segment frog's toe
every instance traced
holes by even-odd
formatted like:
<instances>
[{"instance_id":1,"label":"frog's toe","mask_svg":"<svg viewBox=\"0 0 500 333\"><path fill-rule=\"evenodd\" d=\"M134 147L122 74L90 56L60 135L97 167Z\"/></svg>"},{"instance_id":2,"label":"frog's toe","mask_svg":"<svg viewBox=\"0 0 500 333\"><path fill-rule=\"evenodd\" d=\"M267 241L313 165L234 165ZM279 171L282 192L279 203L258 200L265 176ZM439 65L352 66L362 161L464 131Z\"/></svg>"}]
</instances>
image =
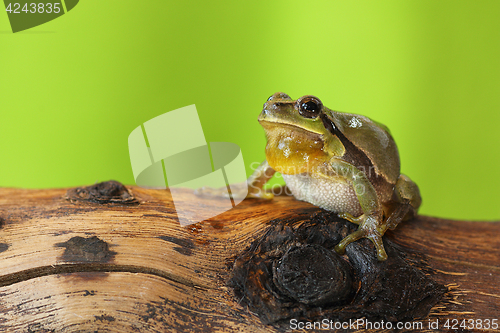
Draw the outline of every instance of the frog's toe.
<instances>
[{"instance_id":1,"label":"frog's toe","mask_svg":"<svg viewBox=\"0 0 500 333\"><path fill-rule=\"evenodd\" d=\"M353 242L362 238L365 237L366 232L365 234L364 230L359 230L358 228L358 230L350 234L343 239L340 243L335 246L335 250L338 254L342 255L346 252L345 251L346 246Z\"/></svg>"},{"instance_id":2,"label":"frog's toe","mask_svg":"<svg viewBox=\"0 0 500 333\"><path fill-rule=\"evenodd\" d=\"M364 214L358 217L357 218L352 215L349 213L340 213L337 215L341 218L349 221L356 224L360 224L364 219Z\"/></svg>"},{"instance_id":3,"label":"frog's toe","mask_svg":"<svg viewBox=\"0 0 500 333\"><path fill-rule=\"evenodd\" d=\"M382 238L383 237L377 234L370 234L372 235L367 235L366 238L370 239L375 246L377 254L377 257L379 261L385 261L388 257L383 244Z\"/></svg>"},{"instance_id":4,"label":"frog's toe","mask_svg":"<svg viewBox=\"0 0 500 333\"><path fill-rule=\"evenodd\" d=\"M249 192L247 196L249 198L254 198L261 199L270 200L274 198L274 194L272 192L268 192L264 190L261 190L257 192Z\"/></svg>"},{"instance_id":5,"label":"frog's toe","mask_svg":"<svg viewBox=\"0 0 500 333\"><path fill-rule=\"evenodd\" d=\"M246 182L245 183L231 184L229 186L231 193L232 198L242 200L246 198L252 198L265 199L269 200L274 197L273 193L265 191L265 190L259 187L255 187L250 185Z\"/></svg>"},{"instance_id":6,"label":"frog's toe","mask_svg":"<svg viewBox=\"0 0 500 333\"><path fill-rule=\"evenodd\" d=\"M385 261L388 257L383 244L382 237L378 232L371 232L365 229L359 229L345 237L340 243L335 246L335 249L338 254L343 255L345 251L346 246L353 242L354 242L362 238L368 238L375 246L377 254L377 259L380 261Z\"/></svg>"}]
</instances>

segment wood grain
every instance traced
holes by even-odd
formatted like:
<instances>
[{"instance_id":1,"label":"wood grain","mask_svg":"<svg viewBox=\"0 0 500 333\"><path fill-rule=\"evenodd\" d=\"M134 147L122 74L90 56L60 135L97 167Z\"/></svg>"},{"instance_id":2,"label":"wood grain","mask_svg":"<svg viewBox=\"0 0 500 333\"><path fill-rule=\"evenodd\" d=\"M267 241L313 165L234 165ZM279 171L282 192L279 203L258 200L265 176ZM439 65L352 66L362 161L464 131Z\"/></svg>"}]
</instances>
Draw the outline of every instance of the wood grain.
<instances>
[{"instance_id":1,"label":"wood grain","mask_svg":"<svg viewBox=\"0 0 500 333\"><path fill-rule=\"evenodd\" d=\"M271 201L249 199L227 212L198 224L181 227L177 221L171 197L168 191L128 187L140 204L129 205L76 202L66 199L67 189L38 190L0 189L0 217L4 220L0 229L0 330L12 332L76 332L80 331L123 332L271 332L284 329L262 324L258 317L241 306L226 284L231 261L257 237L263 235L270 220L312 213L319 208L289 197L277 197ZM500 319L500 223L452 221L421 216L386 234L396 244L422 253L427 259L429 266L438 273L433 278L451 289L445 299L432 309L430 318L443 324L446 319ZM91 256L84 260L69 256L64 243L75 237L89 239L95 236L109 247L109 256ZM187 189L183 195L184 202L194 210L220 205L217 199L200 208L195 195Z\"/></svg>"}]
</instances>

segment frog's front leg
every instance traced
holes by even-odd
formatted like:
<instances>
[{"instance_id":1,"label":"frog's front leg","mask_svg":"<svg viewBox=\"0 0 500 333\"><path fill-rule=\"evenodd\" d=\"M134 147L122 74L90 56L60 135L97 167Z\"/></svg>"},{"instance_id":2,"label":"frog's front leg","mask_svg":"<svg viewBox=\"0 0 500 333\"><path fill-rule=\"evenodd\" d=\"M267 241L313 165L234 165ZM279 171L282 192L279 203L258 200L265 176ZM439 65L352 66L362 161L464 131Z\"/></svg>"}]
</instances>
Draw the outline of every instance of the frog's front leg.
<instances>
[{"instance_id":1,"label":"frog's front leg","mask_svg":"<svg viewBox=\"0 0 500 333\"><path fill-rule=\"evenodd\" d=\"M382 209L380 205L378 196L372 184L364 173L352 165L339 159L333 158L330 164L335 172L340 176L346 179L351 185L355 192L363 213L360 217L355 217L346 212L341 212L338 216L359 225L358 229L343 239L334 249L340 254L344 254L346 246L351 243L362 238L367 238L371 240L376 248L378 260L382 261L387 259L387 255L383 245L382 237L389 226L384 223Z\"/></svg>"},{"instance_id":2,"label":"frog's front leg","mask_svg":"<svg viewBox=\"0 0 500 333\"><path fill-rule=\"evenodd\" d=\"M266 183L272 178L275 173L275 170L271 168L266 160L258 166L254 172L245 183L231 184L231 196L235 199L254 198L271 199L275 196L270 192L266 192L263 188ZM209 196L224 197L228 196L228 191L226 187L220 188L203 187L195 191L196 195Z\"/></svg>"},{"instance_id":3,"label":"frog's front leg","mask_svg":"<svg viewBox=\"0 0 500 333\"><path fill-rule=\"evenodd\" d=\"M266 160L259 165L252 175L248 178L247 183L248 189L248 193L247 197L254 198L272 199L274 196L274 194L270 192L266 192L263 187L268 181L272 178L276 171L272 168Z\"/></svg>"}]
</instances>

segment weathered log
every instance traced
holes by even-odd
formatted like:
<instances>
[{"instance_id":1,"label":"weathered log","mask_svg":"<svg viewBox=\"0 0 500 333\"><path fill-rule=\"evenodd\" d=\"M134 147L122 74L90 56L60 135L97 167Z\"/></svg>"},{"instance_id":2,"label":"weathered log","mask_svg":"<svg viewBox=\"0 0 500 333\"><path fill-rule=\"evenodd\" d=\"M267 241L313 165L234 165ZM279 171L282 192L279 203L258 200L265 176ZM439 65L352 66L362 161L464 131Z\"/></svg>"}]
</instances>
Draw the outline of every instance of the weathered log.
<instances>
[{"instance_id":1,"label":"weathered log","mask_svg":"<svg viewBox=\"0 0 500 333\"><path fill-rule=\"evenodd\" d=\"M368 301L389 297L398 279L380 270L383 281L378 281L377 294L363 299L365 303L357 306L363 279L373 272L359 272L353 268L357 260L364 260L373 267L374 249L368 240L362 240L348 246L352 251L341 258L327 250L336 237L333 232L345 232L353 226L318 208L290 197L277 197L271 201L248 199L233 209L203 222L183 227L179 225L169 191L134 187L124 188L119 183L109 183L87 188L42 190L0 189L0 331L19 332L73 332L78 331L139 332L195 332L208 331L231 332L273 332L290 329L290 319L313 322L327 318L341 324L349 319L365 319L378 326L384 318L415 322L414 331L432 331L428 324L438 322L441 330L446 323L459 329L463 318L469 330L476 331L480 319L484 329L488 318L491 330L500 317L500 223L452 221L422 216L402 224L384 236L392 259L422 273L418 279L429 279L436 290L424 289L436 297L429 311L415 310L409 319L395 310L378 317L368 310ZM279 260L265 262L271 274L266 281L281 306L280 314L265 312L278 309L260 307L241 287L238 268L244 266L247 272L255 266L244 258L251 251L270 259L273 245L264 252L256 250L276 232L287 232L289 243L278 241L275 253ZM214 197L208 205L200 207L193 192L186 189L182 198L193 210L217 208L221 201ZM291 279L298 269L303 270L311 260L306 258L317 258L313 271L325 271ZM336 293L336 289L354 285L347 293ZM336 307L351 315L334 316ZM338 275L336 267L354 272ZM337 276L331 283L324 277ZM389 270L397 270L396 265L388 265ZM408 283L409 289L417 284Z\"/></svg>"}]
</instances>

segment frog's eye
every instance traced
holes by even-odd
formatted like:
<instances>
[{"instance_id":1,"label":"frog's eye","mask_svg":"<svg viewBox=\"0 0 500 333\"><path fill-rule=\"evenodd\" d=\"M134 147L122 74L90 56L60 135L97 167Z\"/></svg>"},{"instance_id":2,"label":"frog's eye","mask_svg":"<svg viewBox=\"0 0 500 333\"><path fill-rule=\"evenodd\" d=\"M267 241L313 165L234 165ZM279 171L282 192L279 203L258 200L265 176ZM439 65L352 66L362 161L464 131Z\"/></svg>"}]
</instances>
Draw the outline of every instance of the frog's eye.
<instances>
[{"instance_id":1,"label":"frog's eye","mask_svg":"<svg viewBox=\"0 0 500 333\"><path fill-rule=\"evenodd\" d=\"M307 118L316 118L319 116L322 109L322 103L317 97L308 95L309 96L304 96L298 100L297 101L297 105L299 114L304 117Z\"/></svg>"}]
</instances>

